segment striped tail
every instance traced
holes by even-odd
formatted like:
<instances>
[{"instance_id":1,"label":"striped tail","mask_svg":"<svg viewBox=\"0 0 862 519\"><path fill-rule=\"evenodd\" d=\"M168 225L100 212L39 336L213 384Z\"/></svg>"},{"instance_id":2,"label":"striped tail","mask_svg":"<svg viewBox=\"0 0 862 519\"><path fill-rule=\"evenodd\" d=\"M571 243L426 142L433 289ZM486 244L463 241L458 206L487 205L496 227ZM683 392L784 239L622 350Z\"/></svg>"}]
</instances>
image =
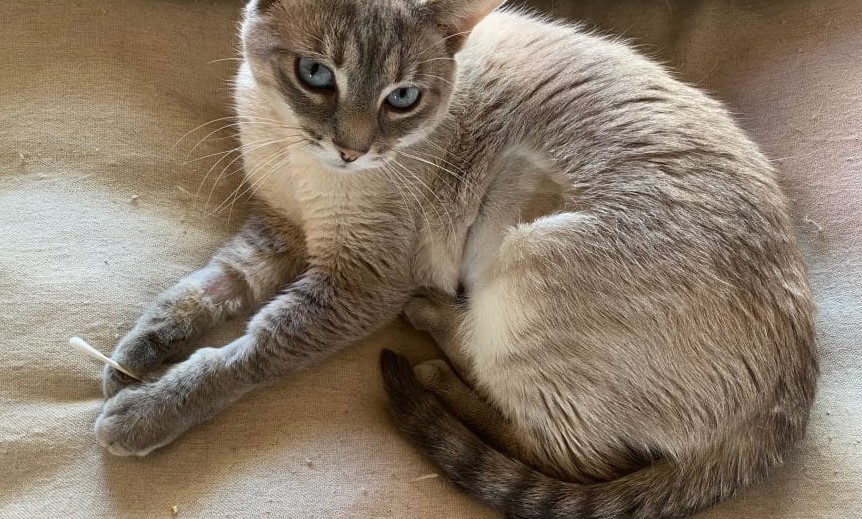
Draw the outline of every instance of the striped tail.
<instances>
[{"instance_id":1,"label":"striped tail","mask_svg":"<svg viewBox=\"0 0 862 519\"><path fill-rule=\"evenodd\" d=\"M394 418L401 429L441 470L451 482L480 501L505 513L507 517L528 519L539 518L608 519L627 518L655 519L685 517L726 497L763 476L768 466L780 460L752 452L744 452L724 442L706 447L696 457L683 463L664 460L616 480L586 485L571 483L551 478L503 454L486 444L452 415L431 392L426 391L418 382L409 363L402 357L389 350L383 350L380 360L383 379ZM765 449L774 452L780 449Z\"/></svg>"}]
</instances>

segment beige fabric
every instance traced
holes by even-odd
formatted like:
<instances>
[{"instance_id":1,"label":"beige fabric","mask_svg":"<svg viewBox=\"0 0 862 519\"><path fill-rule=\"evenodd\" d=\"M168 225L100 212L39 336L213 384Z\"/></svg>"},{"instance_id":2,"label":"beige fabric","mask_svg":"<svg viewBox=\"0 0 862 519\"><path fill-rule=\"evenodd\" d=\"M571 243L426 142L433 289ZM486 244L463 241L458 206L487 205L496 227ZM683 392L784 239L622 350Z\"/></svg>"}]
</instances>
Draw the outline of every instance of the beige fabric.
<instances>
[{"instance_id":1,"label":"beige fabric","mask_svg":"<svg viewBox=\"0 0 862 519\"><path fill-rule=\"evenodd\" d=\"M208 216L239 185L234 162L214 187L214 179L232 157L209 170L218 156L185 162L233 147L228 128L192 148L220 123L184 135L198 125L230 114L227 82L235 66L232 49L239 2L79 0L44 2L9 0L0 2L0 484L0 517L168 517L174 504L182 517L386 517L473 518L494 516L438 478L418 479L434 471L394 430L386 415L375 362L380 346L414 349L423 337L396 325L306 373L248 397L210 423L192 430L171 446L142 459L114 458L97 447L91 429L101 403L97 366L69 350L66 339L78 333L107 352L149 300L183 274L201 265L241 221L242 206ZM586 18L616 34L624 33L729 103L744 124L780 166L791 194L819 305L823 374L809 435L798 455L763 485L702 515L706 518L862 518L862 397L860 337L862 280L862 2L847 0L780 2L741 0L630 1L555 2L558 12ZM236 325L211 336L206 344L219 345L240 329Z\"/></svg>"}]
</instances>

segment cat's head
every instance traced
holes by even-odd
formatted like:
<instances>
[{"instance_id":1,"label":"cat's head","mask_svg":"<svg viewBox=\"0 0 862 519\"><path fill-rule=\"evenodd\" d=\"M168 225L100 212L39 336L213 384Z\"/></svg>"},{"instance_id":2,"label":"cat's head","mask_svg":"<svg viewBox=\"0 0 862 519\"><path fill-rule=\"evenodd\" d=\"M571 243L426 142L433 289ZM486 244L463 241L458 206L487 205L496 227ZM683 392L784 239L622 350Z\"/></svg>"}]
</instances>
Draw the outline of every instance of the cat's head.
<instances>
[{"instance_id":1,"label":"cat's head","mask_svg":"<svg viewBox=\"0 0 862 519\"><path fill-rule=\"evenodd\" d=\"M269 89L267 99L276 104L275 109L307 139L307 148L320 162L333 169L346 172L375 167L397 157L399 150L427 136L439 123L448 108L456 78L454 57L475 25L502 2L498 0L255 0L247 6L243 34L244 54L258 88Z\"/></svg>"}]
</instances>

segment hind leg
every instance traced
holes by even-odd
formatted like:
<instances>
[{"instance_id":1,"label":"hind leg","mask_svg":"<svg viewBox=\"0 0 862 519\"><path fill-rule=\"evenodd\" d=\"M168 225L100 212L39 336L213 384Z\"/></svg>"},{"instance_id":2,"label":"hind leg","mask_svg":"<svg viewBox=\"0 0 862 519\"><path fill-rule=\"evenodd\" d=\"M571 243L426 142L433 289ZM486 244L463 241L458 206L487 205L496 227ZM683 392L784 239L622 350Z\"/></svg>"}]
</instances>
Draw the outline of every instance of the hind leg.
<instances>
[{"instance_id":1,"label":"hind leg","mask_svg":"<svg viewBox=\"0 0 862 519\"><path fill-rule=\"evenodd\" d=\"M474 384L469 361L461 346L461 327L464 312L450 296L435 292L428 292L414 298L406 305L404 313L414 327L430 334L450 361L435 359L418 364L414 368L418 381L428 390L434 393L459 420L498 449L510 455L518 456L520 450L511 433L511 426L499 411L485 401L468 384Z\"/></svg>"},{"instance_id":2,"label":"hind leg","mask_svg":"<svg viewBox=\"0 0 862 519\"><path fill-rule=\"evenodd\" d=\"M492 406L482 399L478 393L464 383L444 359L435 359L415 365L414 370L419 382L428 390L435 394L458 420L498 450L514 457L522 457L521 450L508 421Z\"/></svg>"},{"instance_id":3,"label":"hind leg","mask_svg":"<svg viewBox=\"0 0 862 519\"><path fill-rule=\"evenodd\" d=\"M474 380L470 363L461 346L461 327L464 316L464 312L453 298L441 292L431 291L426 291L410 300L404 308L404 315L415 329L429 333L438 346L445 354L449 361L462 379L473 385Z\"/></svg>"}]
</instances>

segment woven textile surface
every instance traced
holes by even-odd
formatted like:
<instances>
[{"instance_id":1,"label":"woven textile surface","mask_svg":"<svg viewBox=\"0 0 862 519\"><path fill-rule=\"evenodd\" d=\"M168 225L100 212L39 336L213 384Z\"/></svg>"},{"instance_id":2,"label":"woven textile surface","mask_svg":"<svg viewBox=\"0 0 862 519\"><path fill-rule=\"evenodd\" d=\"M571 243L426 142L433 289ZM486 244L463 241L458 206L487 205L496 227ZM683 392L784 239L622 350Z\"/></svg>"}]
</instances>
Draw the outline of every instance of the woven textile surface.
<instances>
[{"instance_id":1,"label":"woven textile surface","mask_svg":"<svg viewBox=\"0 0 862 519\"><path fill-rule=\"evenodd\" d=\"M429 354L427 338L397 323L309 371L249 395L212 421L193 429L171 445L142 459L114 458L96 444L91 428L102 404L98 366L69 349L67 337L79 334L107 353L151 299L183 275L201 266L242 222L244 207L236 154L218 155L236 146L230 121L230 80L236 65L236 27L242 3L236 1L120 0L48 1L4 0L0 8L0 518L97 517L170 517L175 505L179 517L478 518L497 516L435 476L435 470L395 430L387 415L377 368L380 347L409 351L415 360ZM818 306L822 376L807 438L789 461L762 484L698 516L707 519L793 519L862 517L862 68L862 3L856 0L766 1L741 0L559 1L533 5L628 38L692 82L725 101L778 167L793 203L799 239L807 259ZM203 343L218 346L241 331L241 321L214 332Z\"/></svg>"}]
</instances>

